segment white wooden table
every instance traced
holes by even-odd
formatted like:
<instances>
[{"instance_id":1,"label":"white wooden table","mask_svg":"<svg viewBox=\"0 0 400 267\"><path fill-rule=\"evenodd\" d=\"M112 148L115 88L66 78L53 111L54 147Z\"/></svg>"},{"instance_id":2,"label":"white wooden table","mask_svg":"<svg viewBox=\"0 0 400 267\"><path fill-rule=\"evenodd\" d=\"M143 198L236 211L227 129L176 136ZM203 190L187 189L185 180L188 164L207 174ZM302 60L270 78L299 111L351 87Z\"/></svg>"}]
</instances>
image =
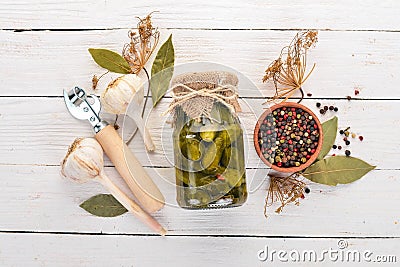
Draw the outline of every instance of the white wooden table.
<instances>
[{"instance_id":1,"label":"white wooden table","mask_svg":"<svg viewBox=\"0 0 400 267\"><path fill-rule=\"evenodd\" d=\"M400 191L399 147L400 81L400 2L371 0L299 1L149 1L109 1L81 0L77 1L5 0L0 5L0 213L0 266L266 266L272 263L258 260L258 251L267 246L271 250L311 250L338 249L337 242L341 239L348 243L348 249L372 251L375 255L395 255L400 262L400 215L399 211ZM350 185L331 187L310 183L311 192L300 206L288 206L281 215L272 213L267 221L262 214L268 181L250 195L247 203L239 208L219 210L189 211L168 206L154 215L170 232L165 238L154 235L130 214L115 218L98 218L87 213L78 206L84 199L105 191L97 184L77 185L59 178L59 164L69 144L78 136L91 136L90 125L72 118L65 108L61 94L62 90L77 85L90 89L92 75L101 73L101 69L94 64L86 50L90 47L102 47L119 51L126 40L127 29L137 24L135 16L143 16L154 9L161 12L154 14L154 23L159 26L163 40L172 32L177 64L200 61L211 61L231 66L247 76L262 91L244 90L239 93L258 115L262 112L263 96L273 95L272 87L261 82L264 69L278 54L281 48L290 41L298 29L315 28L320 30L318 45L309 53L309 60L318 63L305 88L314 95L303 102L317 111L315 102L339 106L339 127L350 126L365 137L363 142L352 142L351 153L378 167L362 179ZM143 145L138 138L130 146L153 177L173 179L174 172L161 152L145 158ZM253 148L248 147L248 177L257 172L256 180L263 181L266 171L256 169L257 157ZM161 147L161 134L157 131L161 118L153 111L148 126L155 132L156 146ZM252 132L255 120L245 112L241 117L246 130ZM110 162L106 160L106 173L114 178L118 176ZM160 185L168 200L173 201L176 192ZM168 98L162 100L156 111L162 112L170 102ZM349 102L345 98L358 88L361 94ZM111 78L106 78L99 84L100 92ZM299 265L309 266L306 261ZM324 264L333 264L327 259Z\"/></svg>"}]
</instances>

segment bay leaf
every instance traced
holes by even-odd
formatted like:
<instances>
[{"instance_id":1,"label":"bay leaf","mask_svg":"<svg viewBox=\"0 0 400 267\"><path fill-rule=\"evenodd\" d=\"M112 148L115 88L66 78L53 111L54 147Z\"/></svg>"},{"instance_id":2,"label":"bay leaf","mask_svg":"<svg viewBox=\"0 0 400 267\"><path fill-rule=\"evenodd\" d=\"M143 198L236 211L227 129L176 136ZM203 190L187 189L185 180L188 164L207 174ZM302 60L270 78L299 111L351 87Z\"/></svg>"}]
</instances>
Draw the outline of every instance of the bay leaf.
<instances>
[{"instance_id":1,"label":"bay leaf","mask_svg":"<svg viewBox=\"0 0 400 267\"><path fill-rule=\"evenodd\" d=\"M103 217L115 217L123 214L129 211L124 207L110 194L99 194L92 197L80 204L80 207L92 214L96 216Z\"/></svg>"},{"instance_id":2,"label":"bay leaf","mask_svg":"<svg viewBox=\"0 0 400 267\"><path fill-rule=\"evenodd\" d=\"M89 48L89 52L96 63L100 66L112 72L116 73L127 74L131 73L131 69L128 63L122 56L115 52L110 50L105 49L101 49Z\"/></svg>"},{"instance_id":3,"label":"bay leaf","mask_svg":"<svg viewBox=\"0 0 400 267\"><path fill-rule=\"evenodd\" d=\"M170 81L172 77L174 69L174 59L175 61L174 49L172 41L172 33L168 39L160 48L152 65L150 86L152 95L153 105L155 107L159 101L164 95L167 91L169 87Z\"/></svg>"},{"instance_id":4,"label":"bay leaf","mask_svg":"<svg viewBox=\"0 0 400 267\"><path fill-rule=\"evenodd\" d=\"M317 183L335 186L338 184L345 184L353 182L359 179L372 170L376 167L371 165L360 159L352 157L342 156L332 156L334 157L329 157L315 163L306 169L302 174L303 176L312 181Z\"/></svg>"},{"instance_id":5,"label":"bay leaf","mask_svg":"<svg viewBox=\"0 0 400 267\"><path fill-rule=\"evenodd\" d=\"M317 158L317 161L321 160L328 154L335 142L337 133L338 125L338 119L335 115L333 118L329 120L322 123L323 137L323 141L322 148Z\"/></svg>"}]
</instances>

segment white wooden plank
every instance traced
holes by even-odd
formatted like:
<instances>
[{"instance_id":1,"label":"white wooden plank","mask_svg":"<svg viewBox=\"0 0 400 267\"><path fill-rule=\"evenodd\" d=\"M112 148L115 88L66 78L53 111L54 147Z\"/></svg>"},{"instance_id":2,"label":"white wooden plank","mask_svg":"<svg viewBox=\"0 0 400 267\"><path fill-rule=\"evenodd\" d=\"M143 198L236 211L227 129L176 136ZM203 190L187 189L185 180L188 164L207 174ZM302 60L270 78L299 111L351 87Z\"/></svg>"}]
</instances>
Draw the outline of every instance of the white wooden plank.
<instances>
[{"instance_id":1,"label":"white wooden plank","mask_svg":"<svg viewBox=\"0 0 400 267\"><path fill-rule=\"evenodd\" d=\"M121 27L126 28L136 24L135 16L143 16L152 11L156 10L161 12L154 15L155 21L160 27L175 28L248 29L269 29L314 28L346 30L400 30L397 17L399 8L398 1L359 0L355 1L310 1L302 0L294 2L289 0L283 0L278 2L264 1L214 1L208 0L197 2L186 0L172 3L166 0L134 2L130 1L100 1L91 0L69 1L17 0L19 1L2 1L0 12L0 22L1 28L14 29L38 28L43 29L71 28L76 29L92 29Z\"/></svg>"},{"instance_id":2,"label":"white wooden plank","mask_svg":"<svg viewBox=\"0 0 400 267\"><path fill-rule=\"evenodd\" d=\"M248 186L250 193L247 202L242 207L228 209L195 211L178 208L175 200L174 171L170 168L147 169L166 198L167 205L154 215L172 235L245 235L264 236L363 237L400 237L399 217L397 204L400 200L399 192L400 188L399 171L373 171L353 184L331 187L307 182L311 191L299 206L291 205L286 207L281 214L274 213L275 206L269 210L270 217L266 220L263 214L264 200L269 181L265 179L267 171L247 170ZM58 232L152 234L152 233L131 214L127 214L114 218L101 218L90 215L80 208L79 204L94 194L107 192L97 183L77 184L59 177L59 167L27 166L13 166L1 165L0 170L1 175L0 186L2 188L0 213L5 215L0 217L0 231L35 231ZM105 173L127 190L114 168L108 167Z\"/></svg>"},{"instance_id":3,"label":"white wooden plank","mask_svg":"<svg viewBox=\"0 0 400 267\"><path fill-rule=\"evenodd\" d=\"M0 76L0 96L50 96L61 95L61 89L71 88L76 85L91 89L91 79L93 74L99 75L105 71L94 63L87 51L89 47L102 47L121 52L123 44L127 41L126 30L107 31L49 32L28 32L18 33L7 31L0 31L1 47L0 54L3 67ZM398 63L400 59L400 34L384 32L330 32L322 31L320 35L318 45L309 52L309 62L317 64L316 69L304 86L305 91L313 93L313 97L322 98L343 98L348 95L354 95L355 87L361 91L360 98L400 98L400 91L396 87L400 82L400 75L398 75ZM167 38L172 32L177 64L202 61L215 62L232 67L250 79L259 89L242 84L241 96L271 96L274 92L272 84L261 83L267 65L278 57L281 48L295 36L295 31L241 31L167 30L162 32L162 38ZM104 76L98 87L101 92L116 74Z\"/></svg>"},{"instance_id":4,"label":"white wooden plank","mask_svg":"<svg viewBox=\"0 0 400 267\"><path fill-rule=\"evenodd\" d=\"M87 136L93 136L89 122L76 120L68 113L62 98L0 98L0 137L0 164L23 164L58 165L65 154L68 147L76 137ZM351 130L364 136L365 140L361 142L357 139L353 140L350 149L353 155L360 157L370 163L384 169L398 169L398 154L394 147L400 147L400 140L394 136L400 124L398 117L400 108L397 101L357 101L337 100L322 100L321 104L336 105L339 109L339 127L343 128L351 126ZM173 160L173 151L171 143L172 131L170 125L164 124L168 117L161 117L160 114L165 111L171 99L166 97L146 118L158 151L154 153L146 153L139 134L129 146L145 166L172 166L168 159ZM241 102L245 112L240 115L245 132L247 167L263 167L253 147L253 131L257 119L263 110L262 99L247 99ZM316 100L307 100L303 103L318 112L315 106ZM327 115L321 117L321 121L327 120L336 113L332 112ZM331 153L344 154L344 150ZM342 141L337 143L346 148ZM110 116L104 116L110 120ZM392 130L388 129L389 125ZM108 160L106 164L110 164Z\"/></svg>"},{"instance_id":5,"label":"white wooden plank","mask_svg":"<svg viewBox=\"0 0 400 267\"><path fill-rule=\"evenodd\" d=\"M295 262L291 261L289 255L282 256L295 266L309 266L314 261L304 260L304 251L308 250L315 251L321 261L323 250L337 251L330 260L328 254L319 264L330 266L340 264L346 266L361 266L371 263L378 255L393 256L399 261L399 239L353 239L345 240L349 247L342 250L338 248L339 239L326 238L322 239L310 238L291 239L283 238L250 238L244 239L240 238L200 237L168 237L162 238L156 237L118 236L93 236L63 235L59 236L44 234L3 234L0 237L3 242L0 243L1 254L0 259L2 266L172 266L266 266L270 265L281 266L288 263L279 260L276 254L265 261L259 261L258 256L259 251L268 248L269 252L282 250L288 253L293 250L299 251L302 260ZM353 257L347 258L350 250L361 254L360 262L353 262ZM369 258L364 258L363 252L368 251L372 252ZM367 263L368 259L372 261Z\"/></svg>"}]
</instances>

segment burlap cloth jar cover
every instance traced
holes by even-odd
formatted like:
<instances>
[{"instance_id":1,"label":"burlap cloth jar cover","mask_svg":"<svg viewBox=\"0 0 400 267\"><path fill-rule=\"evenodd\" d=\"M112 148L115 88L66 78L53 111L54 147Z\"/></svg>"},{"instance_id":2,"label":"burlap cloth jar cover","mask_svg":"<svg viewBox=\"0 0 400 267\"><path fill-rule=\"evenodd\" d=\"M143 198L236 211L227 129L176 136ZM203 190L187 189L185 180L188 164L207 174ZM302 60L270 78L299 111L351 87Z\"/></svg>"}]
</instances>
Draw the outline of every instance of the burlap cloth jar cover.
<instances>
[{"instance_id":1,"label":"burlap cloth jar cover","mask_svg":"<svg viewBox=\"0 0 400 267\"><path fill-rule=\"evenodd\" d=\"M223 71L209 71L205 72L195 72L182 74L174 77L171 83L171 88L173 100L169 108L166 113L171 112L173 115L175 107L180 106L185 113L192 119L198 118L203 116L209 119L214 102L217 101L228 107L232 114L236 115L237 112L241 112L241 108L238 102L238 94L237 89L238 83L238 79L236 75L232 73Z\"/></svg>"}]
</instances>

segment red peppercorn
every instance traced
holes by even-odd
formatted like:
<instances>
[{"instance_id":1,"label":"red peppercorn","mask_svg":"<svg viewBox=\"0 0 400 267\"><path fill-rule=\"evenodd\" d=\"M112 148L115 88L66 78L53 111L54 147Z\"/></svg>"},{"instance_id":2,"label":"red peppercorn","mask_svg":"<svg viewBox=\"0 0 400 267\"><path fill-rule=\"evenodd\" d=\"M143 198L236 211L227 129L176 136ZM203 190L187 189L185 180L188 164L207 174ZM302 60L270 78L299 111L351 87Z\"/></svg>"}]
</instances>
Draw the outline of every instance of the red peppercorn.
<instances>
[{"instance_id":1,"label":"red peppercorn","mask_svg":"<svg viewBox=\"0 0 400 267\"><path fill-rule=\"evenodd\" d=\"M272 133L271 130L268 130L267 133L269 135Z\"/></svg>"},{"instance_id":2,"label":"red peppercorn","mask_svg":"<svg viewBox=\"0 0 400 267\"><path fill-rule=\"evenodd\" d=\"M288 143L291 144L294 142L291 140L289 140Z\"/></svg>"},{"instance_id":3,"label":"red peppercorn","mask_svg":"<svg viewBox=\"0 0 400 267\"><path fill-rule=\"evenodd\" d=\"M332 156L336 156L336 154L332 154Z\"/></svg>"},{"instance_id":4,"label":"red peppercorn","mask_svg":"<svg viewBox=\"0 0 400 267\"><path fill-rule=\"evenodd\" d=\"M312 96L312 93L307 93L307 96L310 97Z\"/></svg>"},{"instance_id":5,"label":"red peppercorn","mask_svg":"<svg viewBox=\"0 0 400 267\"><path fill-rule=\"evenodd\" d=\"M311 153L314 154L316 150L315 149L311 149Z\"/></svg>"},{"instance_id":6,"label":"red peppercorn","mask_svg":"<svg viewBox=\"0 0 400 267\"><path fill-rule=\"evenodd\" d=\"M362 141L363 141L364 137L363 139L363 136L359 136L359 140Z\"/></svg>"},{"instance_id":7,"label":"red peppercorn","mask_svg":"<svg viewBox=\"0 0 400 267\"><path fill-rule=\"evenodd\" d=\"M306 159L310 159L311 156L308 154L307 156L306 154Z\"/></svg>"},{"instance_id":8,"label":"red peppercorn","mask_svg":"<svg viewBox=\"0 0 400 267\"><path fill-rule=\"evenodd\" d=\"M280 163L279 161L277 164L278 167L281 167L282 165L281 161Z\"/></svg>"},{"instance_id":9,"label":"red peppercorn","mask_svg":"<svg viewBox=\"0 0 400 267\"><path fill-rule=\"evenodd\" d=\"M359 90L355 90L355 95L358 95L360 93Z\"/></svg>"},{"instance_id":10,"label":"red peppercorn","mask_svg":"<svg viewBox=\"0 0 400 267\"><path fill-rule=\"evenodd\" d=\"M216 176L218 180L224 181L225 179L222 175L218 174Z\"/></svg>"},{"instance_id":11,"label":"red peppercorn","mask_svg":"<svg viewBox=\"0 0 400 267\"><path fill-rule=\"evenodd\" d=\"M291 111L294 112L295 112L296 109L295 108L291 108Z\"/></svg>"}]
</instances>

